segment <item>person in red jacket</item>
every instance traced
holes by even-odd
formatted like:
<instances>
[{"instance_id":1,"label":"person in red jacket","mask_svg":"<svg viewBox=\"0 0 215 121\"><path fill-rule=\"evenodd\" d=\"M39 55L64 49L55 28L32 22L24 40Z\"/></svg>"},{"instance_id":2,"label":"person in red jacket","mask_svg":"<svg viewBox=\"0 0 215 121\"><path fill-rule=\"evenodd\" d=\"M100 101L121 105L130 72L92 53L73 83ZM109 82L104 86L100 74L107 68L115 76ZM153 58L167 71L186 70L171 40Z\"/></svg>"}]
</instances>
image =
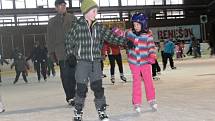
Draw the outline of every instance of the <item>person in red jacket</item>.
<instances>
[{"instance_id":1,"label":"person in red jacket","mask_svg":"<svg viewBox=\"0 0 215 121\"><path fill-rule=\"evenodd\" d=\"M121 53L120 49L121 50L120 46L116 45L108 44L110 43L105 42L104 45L106 49L106 52L104 53L107 53L109 59L110 65L110 67L111 81L114 85L115 81L115 62L116 60L119 69L120 75L121 80L125 82L127 81L127 80L123 73L123 67Z\"/></svg>"}]
</instances>

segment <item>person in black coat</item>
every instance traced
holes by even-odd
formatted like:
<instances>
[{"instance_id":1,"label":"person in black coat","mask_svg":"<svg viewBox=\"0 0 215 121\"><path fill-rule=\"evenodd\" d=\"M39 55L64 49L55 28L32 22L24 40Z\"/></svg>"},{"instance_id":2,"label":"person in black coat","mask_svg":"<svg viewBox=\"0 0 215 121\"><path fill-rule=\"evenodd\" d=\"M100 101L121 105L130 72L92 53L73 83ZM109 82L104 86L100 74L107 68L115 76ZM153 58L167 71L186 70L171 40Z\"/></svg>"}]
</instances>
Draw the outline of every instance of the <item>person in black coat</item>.
<instances>
[{"instance_id":1,"label":"person in black coat","mask_svg":"<svg viewBox=\"0 0 215 121\"><path fill-rule=\"evenodd\" d=\"M34 64L34 68L37 73L39 83L41 79L41 75L40 75L41 73L45 81L47 81L47 75L46 77L47 71L47 57L48 51L46 47L44 46L39 45L39 44L37 41L34 45L34 47L31 53L31 54L26 60L32 59L32 60Z\"/></svg>"}]
</instances>

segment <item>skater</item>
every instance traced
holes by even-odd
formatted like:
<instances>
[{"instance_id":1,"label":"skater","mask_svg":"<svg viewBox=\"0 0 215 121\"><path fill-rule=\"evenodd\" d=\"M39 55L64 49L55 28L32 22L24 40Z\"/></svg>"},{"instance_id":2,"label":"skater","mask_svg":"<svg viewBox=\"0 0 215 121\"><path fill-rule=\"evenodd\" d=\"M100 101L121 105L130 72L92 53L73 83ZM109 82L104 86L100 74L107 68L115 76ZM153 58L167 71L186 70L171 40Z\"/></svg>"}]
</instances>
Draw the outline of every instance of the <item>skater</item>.
<instances>
[{"instance_id":1,"label":"skater","mask_svg":"<svg viewBox=\"0 0 215 121\"><path fill-rule=\"evenodd\" d=\"M147 100L153 111L157 111L157 105L155 97L155 90L152 77L152 65L150 64L154 64L157 57L156 54L156 50L152 35L152 30L151 32L148 28L148 20L147 16L143 13L137 13L132 16L131 20L133 25L132 29L128 31L126 36L130 43L128 47L129 47L127 51L128 58L128 62L130 67L133 78L133 93L132 97L134 109L138 112L141 112L142 98L142 92L141 87L142 87L141 83L142 79L143 79L145 87Z\"/></svg>"},{"instance_id":2,"label":"skater","mask_svg":"<svg viewBox=\"0 0 215 121\"><path fill-rule=\"evenodd\" d=\"M166 68L166 67L168 59L169 59L170 64L171 68L172 69L176 69L176 67L174 65L173 57L175 50L174 52L175 48L175 44L172 42L172 38L168 39L165 43L164 48L164 59L163 72Z\"/></svg>"},{"instance_id":3,"label":"skater","mask_svg":"<svg viewBox=\"0 0 215 121\"><path fill-rule=\"evenodd\" d=\"M189 56L191 56L193 51L193 47L192 43L193 45L192 36L189 41L189 48L186 54Z\"/></svg>"},{"instance_id":4,"label":"skater","mask_svg":"<svg viewBox=\"0 0 215 121\"><path fill-rule=\"evenodd\" d=\"M94 99L96 110L98 111L99 119L102 121L109 121L108 115L106 113L106 105L107 107L106 100L104 94L104 89L102 86L102 80L101 61L102 57L101 56L101 50L103 46L104 40L108 40L110 44L111 43L122 44L123 46L126 42L125 40L114 36L109 29L105 29L100 23L96 22L95 18L97 14L98 6L94 0L83 0L81 4L81 12L85 15L80 18L66 35L66 39L65 44L66 48L65 49L68 57L70 57L70 60L78 60L75 75L77 83L77 90L75 100L74 121L82 121L83 110L87 91L88 91L88 82L90 82L90 88L94 93L95 99Z\"/></svg>"},{"instance_id":5,"label":"skater","mask_svg":"<svg viewBox=\"0 0 215 121\"><path fill-rule=\"evenodd\" d=\"M34 45L34 47L31 53L31 55L25 60L28 61L29 59L33 59L32 60L34 64L34 69L36 70L38 79L38 82L40 82L41 78L41 73L45 82L47 81L47 74L46 76L47 72L46 73L47 69L47 55L48 51L46 47L43 45L39 45L39 43L37 40Z\"/></svg>"},{"instance_id":6,"label":"skater","mask_svg":"<svg viewBox=\"0 0 215 121\"><path fill-rule=\"evenodd\" d=\"M123 70L123 66L121 53L120 50L121 52L121 47L117 45L115 45L105 42L105 45L108 45L106 46L107 48L106 52L107 50L107 52L110 65L110 67L111 81L114 85L115 81L115 62L116 60L119 69L120 75L120 79L125 82L127 81L126 77L124 75Z\"/></svg>"},{"instance_id":7,"label":"skater","mask_svg":"<svg viewBox=\"0 0 215 121\"><path fill-rule=\"evenodd\" d=\"M20 75L22 72L22 76L25 82L25 83L29 83L28 82L26 75L27 69L29 69L29 65L27 63L27 61L26 61L24 56L20 53L18 53L18 56L16 60L15 59L11 66L11 70L12 69L14 65L15 67L16 75L15 79L13 83L14 85L18 80Z\"/></svg>"},{"instance_id":8,"label":"skater","mask_svg":"<svg viewBox=\"0 0 215 121\"><path fill-rule=\"evenodd\" d=\"M198 40L194 37L192 37L193 45L192 43L193 47L193 51L194 57L192 58L196 58L199 57L200 59L201 55L201 53L200 49L201 51L200 44L199 40Z\"/></svg>"},{"instance_id":9,"label":"skater","mask_svg":"<svg viewBox=\"0 0 215 121\"><path fill-rule=\"evenodd\" d=\"M67 13L66 6L66 2L63 0L56 0L55 3L55 8L57 12L57 15L51 19L50 19L48 23L48 27L47 31L48 31L47 35L48 35L47 43L48 49L50 56L56 64L58 64L60 68L60 76L62 83L63 88L65 93L66 99L66 101L69 105L74 106L74 101L76 90L75 70L75 66L70 66L64 50L64 40L65 42L64 34L69 30L70 26L74 26L73 25L77 19L73 14Z\"/></svg>"}]
</instances>

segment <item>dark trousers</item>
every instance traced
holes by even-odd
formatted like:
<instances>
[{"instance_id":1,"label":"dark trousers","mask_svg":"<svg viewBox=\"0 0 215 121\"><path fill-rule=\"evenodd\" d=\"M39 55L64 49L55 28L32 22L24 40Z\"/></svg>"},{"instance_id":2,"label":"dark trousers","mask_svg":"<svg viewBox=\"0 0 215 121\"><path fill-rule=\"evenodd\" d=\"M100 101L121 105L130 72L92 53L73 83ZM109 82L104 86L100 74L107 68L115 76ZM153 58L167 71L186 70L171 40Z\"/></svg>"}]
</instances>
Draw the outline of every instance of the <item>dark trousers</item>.
<instances>
[{"instance_id":1,"label":"dark trousers","mask_svg":"<svg viewBox=\"0 0 215 121\"><path fill-rule=\"evenodd\" d=\"M54 77L56 73L55 71L54 64L50 64L52 65L48 65L47 68L47 75L50 76L52 74Z\"/></svg>"},{"instance_id":2,"label":"dark trousers","mask_svg":"<svg viewBox=\"0 0 215 121\"><path fill-rule=\"evenodd\" d=\"M47 77L46 75L47 71L46 73L47 69L45 68L47 68L47 64L46 61L35 61L34 64L36 72L37 72L38 80L39 82L41 79L41 73L44 79L45 81Z\"/></svg>"},{"instance_id":3,"label":"dark trousers","mask_svg":"<svg viewBox=\"0 0 215 121\"><path fill-rule=\"evenodd\" d=\"M22 73L22 76L25 82L27 83L28 82L26 76L26 71L17 71L16 69L16 74L15 81L13 83L15 84L18 80L21 73Z\"/></svg>"},{"instance_id":4,"label":"dark trousers","mask_svg":"<svg viewBox=\"0 0 215 121\"><path fill-rule=\"evenodd\" d=\"M157 59L153 65L152 63L152 75L153 77L157 75L158 74L156 73L161 71L161 69L159 65Z\"/></svg>"},{"instance_id":5,"label":"dark trousers","mask_svg":"<svg viewBox=\"0 0 215 121\"><path fill-rule=\"evenodd\" d=\"M192 55L192 47L189 47L189 49L186 54L188 55Z\"/></svg>"},{"instance_id":6,"label":"dark trousers","mask_svg":"<svg viewBox=\"0 0 215 121\"><path fill-rule=\"evenodd\" d=\"M68 62L64 60L60 60L59 62L60 70L60 75L62 82L63 88L65 92L66 97L66 101L70 100L68 99L73 99L75 96L76 90L76 86L75 71L76 69L72 67L69 66Z\"/></svg>"},{"instance_id":7,"label":"dark trousers","mask_svg":"<svg viewBox=\"0 0 215 121\"><path fill-rule=\"evenodd\" d=\"M166 68L167 62L169 58L170 65L172 69L174 66L173 57L172 59L173 55L169 53L164 53L164 61L163 70L167 69Z\"/></svg>"},{"instance_id":8,"label":"dark trousers","mask_svg":"<svg viewBox=\"0 0 215 121\"><path fill-rule=\"evenodd\" d=\"M104 68L104 63L102 59L101 61L101 68L102 72Z\"/></svg>"},{"instance_id":9,"label":"dark trousers","mask_svg":"<svg viewBox=\"0 0 215 121\"><path fill-rule=\"evenodd\" d=\"M163 67L164 65L164 51L161 51L161 56Z\"/></svg>"},{"instance_id":10,"label":"dark trousers","mask_svg":"<svg viewBox=\"0 0 215 121\"><path fill-rule=\"evenodd\" d=\"M122 59L121 54L117 54L119 55L108 55L109 60L110 64L110 71L111 75L114 75L115 71L115 62L116 60L119 70L119 71L122 75L123 72L123 70Z\"/></svg>"}]
</instances>

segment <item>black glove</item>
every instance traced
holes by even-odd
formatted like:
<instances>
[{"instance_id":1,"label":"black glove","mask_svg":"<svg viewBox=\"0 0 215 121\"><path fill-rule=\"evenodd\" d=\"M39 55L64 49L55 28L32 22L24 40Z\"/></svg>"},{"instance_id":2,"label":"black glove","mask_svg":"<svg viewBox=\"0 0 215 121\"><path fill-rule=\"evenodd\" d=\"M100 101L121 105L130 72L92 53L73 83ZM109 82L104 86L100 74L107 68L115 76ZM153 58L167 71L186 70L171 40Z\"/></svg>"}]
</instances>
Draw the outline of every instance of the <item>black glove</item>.
<instances>
[{"instance_id":1,"label":"black glove","mask_svg":"<svg viewBox=\"0 0 215 121\"><path fill-rule=\"evenodd\" d=\"M68 54L67 61L70 67L75 67L77 64L77 60L75 56L76 55L71 54L69 56Z\"/></svg>"},{"instance_id":2,"label":"black glove","mask_svg":"<svg viewBox=\"0 0 215 121\"><path fill-rule=\"evenodd\" d=\"M128 50L129 49L135 48L135 46L133 42L128 40L127 43Z\"/></svg>"}]
</instances>

